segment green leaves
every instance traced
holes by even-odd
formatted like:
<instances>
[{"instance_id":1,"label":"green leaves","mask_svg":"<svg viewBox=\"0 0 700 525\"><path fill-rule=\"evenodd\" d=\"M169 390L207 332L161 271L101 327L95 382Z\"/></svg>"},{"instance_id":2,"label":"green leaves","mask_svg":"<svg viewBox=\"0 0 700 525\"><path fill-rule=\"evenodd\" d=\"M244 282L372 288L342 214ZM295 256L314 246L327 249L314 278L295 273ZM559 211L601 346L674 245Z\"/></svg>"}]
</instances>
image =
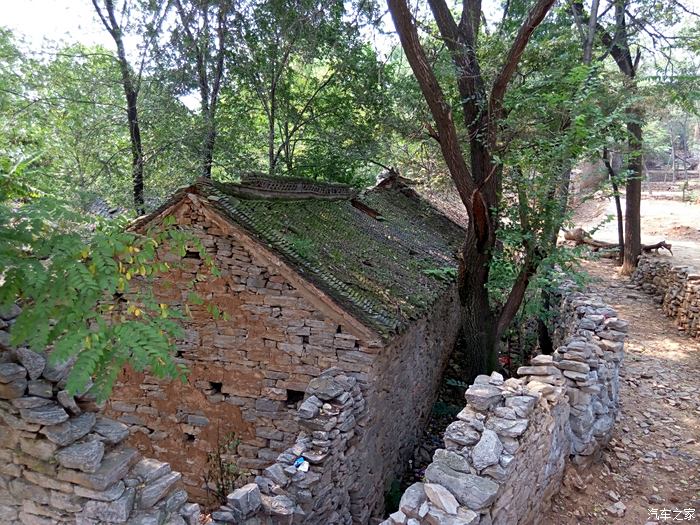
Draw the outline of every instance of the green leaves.
<instances>
[{"instance_id":1,"label":"green leaves","mask_svg":"<svg viewBox=\"0 0 700 525\"><path fill-rule=\"evenodd\" d=\"M163 225L144 235L124 230L122 225L109 222L88 223L83 216L74 213L66 203L33 189L26 181L33 167L26 162L10 168L6 158L0 158L0 180L4 183L0 209L0 308L18 302L24 309L13 325L11 345L27 345L37 351L50 350L50 360L54 363L74 362L65 388L73 394L89 389L99 401L107 398L119 373L127 363L137 371L148 371L157 377L184 378L185 369L174 360L175 340L183 334L177 319L184 317L184 311L157 301L152 290L154 279L172 268L160 258L170 252L186 253L188 249L198 251L211 273L218 275L212 259L198 239L174 227L173 219L166 219ZM224 314L214 305L206 305L216 319Z\"/></svg>"}]
</instances>

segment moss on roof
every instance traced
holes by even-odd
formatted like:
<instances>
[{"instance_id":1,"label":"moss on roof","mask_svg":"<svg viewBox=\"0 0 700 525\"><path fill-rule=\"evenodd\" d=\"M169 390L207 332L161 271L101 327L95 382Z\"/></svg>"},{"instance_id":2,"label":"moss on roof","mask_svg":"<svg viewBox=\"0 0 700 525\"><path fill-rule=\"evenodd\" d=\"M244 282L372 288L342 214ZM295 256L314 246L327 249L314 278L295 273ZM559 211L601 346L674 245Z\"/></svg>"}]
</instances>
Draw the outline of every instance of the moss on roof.
<instances>
[{"instance_id":1,"label":"moss on roof","mask_svg":"<svg viewBox=\"0 0 700 525\"><path fill-rule=\"evenodd\" d=\"M274 183L274 191L266 191L264 179L254 192L250 192L250 184L225 184L203 181L196 183L197 192L204 196L228 218L275 251L299 273L326 293L352 315L384 336L403 331L412 320L423 316L436 300L455 280L457 263L456 255L464 239L464 231L406 186L378 187L360 194L340 192L337 185L329 186L329 195L318 198L308 198L299 187L285 195ZM314 194L323 193L323 187L313 183Z\"/></svg>"}]
</instances>

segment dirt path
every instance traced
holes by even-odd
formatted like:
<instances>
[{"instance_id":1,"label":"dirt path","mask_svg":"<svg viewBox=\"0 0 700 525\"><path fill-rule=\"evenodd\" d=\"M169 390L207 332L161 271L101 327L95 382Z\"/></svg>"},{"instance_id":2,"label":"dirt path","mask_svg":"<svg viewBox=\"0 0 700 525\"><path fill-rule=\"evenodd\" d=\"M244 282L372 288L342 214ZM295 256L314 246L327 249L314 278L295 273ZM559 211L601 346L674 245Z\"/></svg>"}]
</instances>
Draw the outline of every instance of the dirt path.
<instances>
[{"instance_id":1,"label":"dirt path","mask_svg":"<svg viewBox=\"0 0 700 525\"><path fill-rule=\"evenodd\" d=\"M664 239L673 245L673 252L678 261L700 268L700 204L689 202L681 202L677 200L650 199L645 196L641 203L642 242L652 244ZM596 230L593 238L610 242L617 242L617 224L615 220L605 221L606 216L611 216L616 213L613 201L608 199L602 200L590 200L576 207L574 214L574 223L588 231ZM623 197L622 206L624 211L625 202Z\"/></svg>"},{"instance_id":2,"label":"dirt path","mask_svg":"<svg viewBox=\"0 0 700 525\"><path fill-rule=\"evenodd\" d=\"M585 265L595 281L590 285L630 323L625 359L621 375L621 414L616 424L614 436L600 463L578 475L570 471L563 491L553 499L552 509L542 521L542 525L597 524L700 523L700 380L700 341L690 339L677 331L670 319L666 318L650 296L630 287L626 278L620 277L611 261L601 261ZM619 517L607 508L619 500L625 506L624 516Z\"/></svg>"}]
</instances>

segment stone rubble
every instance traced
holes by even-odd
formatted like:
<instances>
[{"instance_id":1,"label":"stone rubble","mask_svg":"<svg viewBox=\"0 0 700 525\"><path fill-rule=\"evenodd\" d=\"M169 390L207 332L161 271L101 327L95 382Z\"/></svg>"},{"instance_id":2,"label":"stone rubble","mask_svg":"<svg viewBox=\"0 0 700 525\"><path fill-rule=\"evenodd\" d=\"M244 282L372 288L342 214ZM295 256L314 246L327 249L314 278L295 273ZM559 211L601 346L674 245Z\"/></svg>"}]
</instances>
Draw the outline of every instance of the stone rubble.
<instances>
[{"instance_id":1,"label":"stone rubble","mask_svg":"<svg viewBox=\"0 0 700 525\"><path fill-rule=\"evenodd\" d=\"M0 525L61 525L136 524L199 525L199 506L187 503L187 494L179 488L180 474L172 472L159 461L140 459L138 452L122 443L129 433L125 425L95 414L96 404L87 397L77 399L67 395L62 386L66 368L47 366L46 357L25 348L5 349L0 345L0 481ZM5 334L20 311L15 308L10 311L11 317L4 312Z\"/></svg>"},{"instance_id":2,"label":"stone rubble","mask_svg":"<svg viewBox=\"0 0 700 525\"><path fill-rule=\"evenodd\" d=\"M306 392L306 398L298 411L299 423L302 431L293 445L278 456L276 461L251 483L239 488L228 496L227 504L212 514L213 525L233 524L246 525L270 524L347 525L354 523L351 495L357 491L357 483L363 482L348 474L354 471L359 456L353 438L357 432L356 423L366 417L367 408L357 380L332 367L311 381ZM295 462L301 458L309 462L310 468L305 472L295 467ZM364 519L366 523L370 519L368 513Z\"/></svg>"},{"instance_id":3,"label":"stone rubble","mask_svg":"<svg viewBox=\"0 0 700 525\"><path fill-rule=\"evenodd\" d=\"M438 449L425 473L426 483L415 483L404 492L398 510L380 525L514 525L534 523L561 487L566 466L569 461L584 468L600 457L602 449L610 440L619 405L619 372L627 326L612 309L595 296L574 292L572 285L561 288L552 332L556 350L553 355L539 355L518 370L519 377L505 380L498 374L477 377L465 394L467 403L457 420L449 425L444 434L444 449ZM617 501L611 508L619 515L625 511Z\"/></svg>"}]
</instances>

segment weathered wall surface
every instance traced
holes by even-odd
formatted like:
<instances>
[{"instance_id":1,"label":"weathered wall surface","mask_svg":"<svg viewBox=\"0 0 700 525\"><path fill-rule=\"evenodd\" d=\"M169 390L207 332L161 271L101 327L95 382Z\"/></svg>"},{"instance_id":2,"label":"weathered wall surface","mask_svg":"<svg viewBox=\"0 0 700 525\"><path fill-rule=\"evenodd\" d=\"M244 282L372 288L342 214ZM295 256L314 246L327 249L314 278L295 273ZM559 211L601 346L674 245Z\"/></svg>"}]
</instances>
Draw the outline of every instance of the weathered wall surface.
<instances>
[{"instance_id":1,"label":"weathered wall surface","mask_svg":"<svg viewBox=\"0 0 700 525\"><path fill-rule=\"evenodd\" d=\"M386 345L342 313L330 310L308 291L308 284L283 269L283 264L273 259L243 233L206 210L193 199L174 211L179 223L197 235L221 271L221 277L213 278L203 262L193 254L185 259L184 267L171 272L168 281L161 281L156 291L162 300L181 305L186 300L191 282L201 296L228 314L230 319L213 320L204 307L192 307L192 319L186 322L188 338L179 344L180 361L191 370L186 383L162 381L127 370L117 385L106 413L130 427L129 442L143 453L172 463L182 474L190 496L203 503L206 497L203 481L207 452L213 449L220 437L234 431L241 440L236 464L254 477L275 461L294 442L301 429L296 414L310 381L328 368L336 368L356 380L370 409L368 418L356 430L363 444L353 474L358 481L350 489L353 511L358 523L365 523L371 514L382 511L384 489L402 469L418 439L435 397L441 374L452 350L459 326L455 290L434 304L428 317L415 321L407 331Z\"/></svg>"},{"instance_id":2,"label":"weathered wall surface","mask_svg":"<svg viewBox=\"0 0 700 525\"><path fill-rule=\"evenodd\" d=\"M255 476L296 440L299 429L295 413L310 380L327 368L337 366L367 384L374 355L382 344L359 339L348 324L341 324L313 303L282 273L280 266L265 258L255 246L206 215L195 202L175 210L179 223L197 235L221 271L220 278L212 277L204 262L194 253L184 259L184 265L170 272L167 279L157 283L156 294L171 304L184 304L194 282L199 295L228 314L229 319L214 320L205 307L191 306L192 318L184 323L189 337L178 345L181 362L190 370L186 383L163 381L132 371L125 372L114 390L106 413L131 427L130 443L144 453L172 463L173 467L181 471L190 494L202 502L206 496L203 483L207 452L214 449L219 439L232 431L240 438L238 466Z\"/></svg>"},{"instance_id":3,"label":"weathered wall surface","mask_svg":"<svg viewBox=\"0 0 700 525\"><path fill-rule=\"evenodd\" d=\"M685 332L691 337L700 338L700 273L690 267L674 265L670 258L651 255L645 255L640 258L639 263L632 277L632 282L644 291L654 296L656 302L660 304L665 314L674 319L679 330Z\"/></svg>"},{"instance_id":4,"label":"weathered wall surface","mask_svg":"<svg viewBox=\"0 0 700 525\"><path fill-rule=\"evenodd\" d=\"M378 356L371 373L371 386L366 393L370 414L367 426L361 438L363 457L361 462L357 465L356 482L352 489L355 523L367 523L372 511L383 511L385 492L392 480L402 477L419 437L422 433L436 397L438 386L454 345L460 325L458 299L456 290L435 304L429 316L415 323L409 331L386 347Z\"/></svg>"},{"instance_id":5,"label":"weathered wall surface","mask_svg":"<svg viewBox=\"0 0 700 525\"><path fill-rule=\"evenodd\" d=\"M548 506L549 500L560 488L566 462L570 459L580 465L587 465L609 440L618 407L619 370L627 324L617 318L614 311L593 297L564 290L562 294L555 330L556 353L552 356L536 356L529 365L518 369L521 377L505 380L498 374L479 376L466 392L467 405L445 432L445 447L437 451L425 474L426 482L413 484L403 495L399 509L383 525L402 524L458 525L479 524L515 525L536 523L538 514Z\"/></svg>"},{"instance_id":6,"label":"weathered wall surface","mask_svg":"<svg viewBox=\"0 0 700 525\"><path fill-rule=\"evenodd\" d=\"M72 398L63 389L67 367L48 366L44 356L25 349L0 352L0 500L0 524L51 525L69 524L94 525L111 523L189 525L199 525L199 505L187 503L188 496L181 486L181 474L172 470L167 463L145 458L124 442L129 433L127 426L97 413L98 407L88 399ZM15 313L3 314L4 329ZM3 340L7 341L7 331L0 330Z\"/></svg>"}]
</instances>

